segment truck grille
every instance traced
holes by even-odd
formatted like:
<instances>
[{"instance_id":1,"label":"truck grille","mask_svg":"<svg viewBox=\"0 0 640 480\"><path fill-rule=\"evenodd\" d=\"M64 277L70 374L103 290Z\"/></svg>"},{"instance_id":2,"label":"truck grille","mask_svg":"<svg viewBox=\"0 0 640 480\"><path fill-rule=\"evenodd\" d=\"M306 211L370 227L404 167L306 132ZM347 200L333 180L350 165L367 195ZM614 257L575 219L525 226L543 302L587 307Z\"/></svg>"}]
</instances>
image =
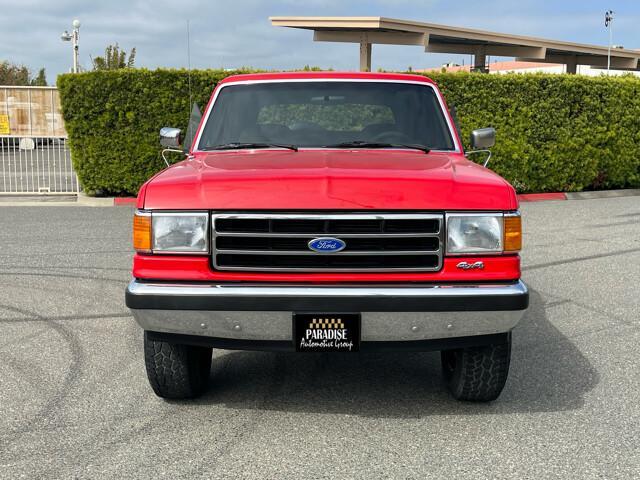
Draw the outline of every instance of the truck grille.
<instances>
[{"instance_id":1,"label":"truck grille","mask_svg":"<svg viewBox=\"0 0 640 480\"><path fill-rule=\"evenodd\" d=\"M442 265L442 235L443 216L438 214L271 214L214 214L212 220L213 267L217 270L314 272L421 271L438 271ZM313 251L308 247L309 242L320 237L335 237L346 243L344 250L330 253Z\"/></svg>"}]
</instances>

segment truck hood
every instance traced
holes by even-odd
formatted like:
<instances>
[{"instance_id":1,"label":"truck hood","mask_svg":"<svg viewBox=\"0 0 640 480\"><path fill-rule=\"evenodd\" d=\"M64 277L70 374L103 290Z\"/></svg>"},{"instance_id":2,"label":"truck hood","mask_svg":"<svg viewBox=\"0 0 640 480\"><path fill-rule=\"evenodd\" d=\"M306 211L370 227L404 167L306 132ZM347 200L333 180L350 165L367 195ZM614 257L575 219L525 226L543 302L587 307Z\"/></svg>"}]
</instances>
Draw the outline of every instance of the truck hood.
<instances>
[{"instance_id":1,"label":"truck hood","mask_svg":"<svg viewBox=\"0 0 640 480\"><path fill-rule=\"evenodd\" d=\"M426 154L420 151L394 150L341 150L314 149L298 150L252 150L198 153L193 157L163 171L147 183L141 193L145 209L290 210L512 210L517 208L517 200L513 188L497 174L465 159L462 155L437 152Z\"/></svg>"}]
</instances>

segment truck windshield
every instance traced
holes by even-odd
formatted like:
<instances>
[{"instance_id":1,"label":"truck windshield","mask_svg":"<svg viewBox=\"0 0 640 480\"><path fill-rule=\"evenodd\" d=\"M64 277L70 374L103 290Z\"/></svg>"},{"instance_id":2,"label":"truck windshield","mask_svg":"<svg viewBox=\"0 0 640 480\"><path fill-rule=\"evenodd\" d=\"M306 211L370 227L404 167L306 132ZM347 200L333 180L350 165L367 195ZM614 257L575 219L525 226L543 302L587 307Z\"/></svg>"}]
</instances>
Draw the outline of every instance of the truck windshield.
<instances>
[{"instance_id":1,"label":"truck windshield","mask_svg":"<svg viewBox=\"0 0 640 480\"><path fill-rule=\"evenodd\" d=\"M428 85L385 82L331 81L296 81L231 85L221 88L205 126L198 145L199 150L212 150L221 145L238 144L281 144L305 147L349 146L366 148L367 144L406 144L421 145L433 150L454 150L454 145L451 132L434 89Z\"/></svg>"}]
</instances>

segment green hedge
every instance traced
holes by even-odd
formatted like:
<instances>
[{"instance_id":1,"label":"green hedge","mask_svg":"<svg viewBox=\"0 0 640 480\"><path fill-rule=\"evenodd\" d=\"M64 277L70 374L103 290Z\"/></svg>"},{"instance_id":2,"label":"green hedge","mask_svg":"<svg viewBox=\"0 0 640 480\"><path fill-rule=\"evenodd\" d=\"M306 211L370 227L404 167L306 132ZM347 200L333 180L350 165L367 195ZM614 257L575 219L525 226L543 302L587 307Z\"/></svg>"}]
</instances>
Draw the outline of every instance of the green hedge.
<instances>
[{"instance_id":1,"label":"green hedge","mask_svg":"<svg viewBox=\"0 0 640 480\"><path fill-rule=\"evenodd\" d=\"M488 126L496 127L498 136L490 166L512 183L519 192L574 191L590 189L640 187L640 79L631 76L594 78L564 75L520 75L446 74L438 73L430 75L441 87L450 106L455 105L465 141L473 129ZM159 128L166 125L186 128L189 114L188 76L186 70L124 70L61 75L58 79L66 128L68 132L74 165L84 189L89 193L122 194L134 193L145 180L163 167L158 140ZM203 109L215 84L224 77L238 72L208 70L191 72L192 97Z\"/></svg>"},{"instance_id":2,"label":"green hedge","mask_svg":"<svg viewBox=\"0 0 640 480\"><path fill-rule=\"evenodd\" d=\"M496 127L498 135L491 167L511 182L521 192L576 191L589 189L640 187L640 79L632 76L616 77L589 77L574 75L527 75L439 74L432 77L441 87L448 101L456 105L464 138L468 138L471 130L485 125Z\"/></svg>"},{"instance_id":3,"label":"green hedge","mask_svg":"<svg viewBox=\"0 0 640 480\"><path fill-rule=\"evenodd\" d=\"M111 71L101 71L60 75L57 81L74 166L84 190L89 194L99 193L120 195L136 193L143 182L166 166L161 158L158 132L162 126L176 126L186 129L190 112L189 91L189 77L186 70L168 70L123 69ZM216 83L224 77L237 72L207 70L191 72L192 100L204 108Z\"/></svg>"}]
</instances>

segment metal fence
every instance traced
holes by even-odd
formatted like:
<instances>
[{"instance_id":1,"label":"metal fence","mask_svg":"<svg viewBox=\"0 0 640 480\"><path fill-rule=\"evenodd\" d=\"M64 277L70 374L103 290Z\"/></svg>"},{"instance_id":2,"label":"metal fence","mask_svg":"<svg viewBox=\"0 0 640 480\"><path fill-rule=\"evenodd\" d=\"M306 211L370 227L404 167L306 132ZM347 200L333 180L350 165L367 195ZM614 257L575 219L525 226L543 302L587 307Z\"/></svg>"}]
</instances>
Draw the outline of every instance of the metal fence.
<instances>
[{"instance_id":1,"label":"metal fence","mask_svg":"<svg viewBox=\"0 0 640 480\"><path fill-rule=\"evenodd\" d=\"M59 93L55 87L0 86L0 194L76 194L79 190L78 179L73 169L61 112Z\"/></svg>"},{"instance_id":2,"label":"metal fence","mask_svg":"<svg viewBox=\"0 0 640 480\"><path fill-rule=\"evenodd\" d=\"M0 137L0 194L76 194L80 191L78 179L73 169L66 137Z\"/></svg>"}]
</instances>

